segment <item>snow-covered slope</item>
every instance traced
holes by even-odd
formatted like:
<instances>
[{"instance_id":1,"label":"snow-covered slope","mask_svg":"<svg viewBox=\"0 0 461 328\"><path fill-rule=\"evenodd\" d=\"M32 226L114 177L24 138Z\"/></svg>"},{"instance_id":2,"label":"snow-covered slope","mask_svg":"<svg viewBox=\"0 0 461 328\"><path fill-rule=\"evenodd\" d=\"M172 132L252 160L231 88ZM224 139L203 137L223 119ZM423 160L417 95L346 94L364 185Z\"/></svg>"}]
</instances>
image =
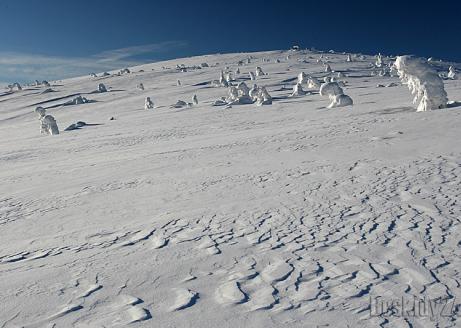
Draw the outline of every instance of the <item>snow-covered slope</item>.
<instances>
[{"instance_id":1,"label":"snow-covered slope","mask_svg":"<svg viewBox=\"0 0 461 328\"><path fill-rule=\"evenodd\" d=\"M407 87L401 85L397 77L372 76L374 58L366 56L346 63L346 54L322 54L333 71L345 74L343 91L354 100L354 106L326 109L330 101L313 90L305 96L290 97L300 71L321 79L327 75L317 53L276 51L259 53L214 55L175 60L136 67L122 76L82 77L51 83L52 92L42 93L44 87L24 87L24 91L0 94L0 327L307 327L405 327L460 326L460 318L451 314L431 321L429 317L370 316L369 298L380 296L386 299L455 297L461 301L460 265L461 108L454 102L447 109L417 113ZM260 66L266 74L253 82L266 87L274 104L258 107L252 104L214 107L210 104L227 95L227 89L210 86L228 66L238 81L249 80L248 72ZM40 135L40 124L33 110L40 105L55 117L61 132L58 136ZM450 101L461 100L460 81L444 81ZM191 107L171 108L179 99L189 103L195 93L200 103ZM79 95L93 101L80 105L60 106ZM75 131L62 131L77 120L90 124ZM195 66L205 62L211 67L181 71L175 65ZM150 97L157 108L144 111L144 98ZM101 82L110 90L106 93L92 93ZM448 70L448 64L438 63L439 69ZM141 82L145 90L135 88Z\"/></svg>"}]
</instances>

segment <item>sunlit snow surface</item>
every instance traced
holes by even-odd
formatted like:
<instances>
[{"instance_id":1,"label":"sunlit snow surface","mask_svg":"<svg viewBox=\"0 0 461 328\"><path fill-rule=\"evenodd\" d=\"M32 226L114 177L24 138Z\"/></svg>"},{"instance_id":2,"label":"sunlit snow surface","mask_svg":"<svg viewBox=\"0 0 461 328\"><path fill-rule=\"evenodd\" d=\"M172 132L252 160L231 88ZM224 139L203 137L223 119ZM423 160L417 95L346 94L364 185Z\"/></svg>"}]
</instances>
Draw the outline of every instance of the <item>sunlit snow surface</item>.
<instances>
[{"instance_id":1,"label":"sunlit snow surface","mask_svg":"<svg viewBox=\"0 0 461 328\"><path fill-rule=\"evenodd\" d=\"M395 315L370 316L369 299L378 296L388 300L456 297L461 303L460 272L461 107L454 103L448 109L417 113L407 87L396 78L371 76L374 56L347 62L345 54L323 54L333 71L346 74L344 92L353 99L354 106L326 109L330 101L305 85L306 96L290 97L300 71L323 80L326 74L317 52L272 52L245 54L214 55L168 61L136 67L121 76L86 77L50 82L54 92L41 93L45 87L23 87L22 91L11 93L0 91L0 327L316 327L424 327L461 325L459 315L414 318ZM228 66L238 81L249 79L249 72L260 66L266 74L246 83L267 87L274 104L258 107L253 104L214 107L210 104L227 95L227 88L210 86ZM40 104L56 119L61 133L55 136L40 135L40 123L33 110ZM461 101L461 81L444 81L450 101ZM80 105L60 106L79 95L94 101ZM178 100L190 102L196 93L199 103L191 107L171 108ZM62 131L79 120L89 124L76 130ZM208 63L209 68L177 70L176 64L188 67ZM156 108L144 110L145 97L151 97ZM101 82L109 89L107 93L93 93ZM447 71L449 63L437 63L439 71ZM394 82L394 87L376 87ZM135 87L143 82L144 90Z\"/></svg>"}]
</instances>

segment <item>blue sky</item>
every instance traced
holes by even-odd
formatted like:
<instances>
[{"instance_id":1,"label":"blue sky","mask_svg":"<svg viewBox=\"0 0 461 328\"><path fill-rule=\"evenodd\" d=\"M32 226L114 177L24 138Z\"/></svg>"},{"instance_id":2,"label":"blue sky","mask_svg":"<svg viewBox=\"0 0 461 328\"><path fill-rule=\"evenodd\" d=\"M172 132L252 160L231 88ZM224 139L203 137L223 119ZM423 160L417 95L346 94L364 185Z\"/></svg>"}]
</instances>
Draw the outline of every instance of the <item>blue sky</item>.
<instances>
[{"instance_id":1,"label":"blue sky","mask_svg":"<svg viewBox=\"0 0 461 328\"><path fill-rule=\"evenodd\" d=\"M276 1L246 0L222 1L203 1L93 0L0 0L0 82L26 81L61 78L114 69L152 61L210 53L285 49L294 44L319 49L369 53L408 54L439 58L461 62L461 21L459 17L461 10L461 1L440 0L429 5L426 1L362 1L346 0L312 1L306 0Z\"/></svg>"}]
</instances>

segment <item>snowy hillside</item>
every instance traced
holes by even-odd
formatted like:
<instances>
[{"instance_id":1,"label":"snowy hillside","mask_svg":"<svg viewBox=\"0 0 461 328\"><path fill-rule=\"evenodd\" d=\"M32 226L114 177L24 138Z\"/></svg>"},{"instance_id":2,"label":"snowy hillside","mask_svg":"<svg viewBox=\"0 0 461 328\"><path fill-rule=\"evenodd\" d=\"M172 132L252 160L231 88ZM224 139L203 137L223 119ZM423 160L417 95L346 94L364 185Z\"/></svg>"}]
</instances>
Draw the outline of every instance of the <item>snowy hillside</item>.
<instances>
[{"instance_id":1,"label":"snowy hillside","mask_svg":"<svg viewBox=\"0 0 461 328\"><path fill-rule=\"evenodd\" d=\"M370 299L379 296L386 300L454 298L461 304L460 242L461 150L461 81L443 80L449 101L449 108L417 113L409 89L395 76L380 73L374 56L337 54L300 51L277 51L246 54L211 55L156 63L132 68L121 74L87 76L35 86L23 86L21 91L0 90L0 327L317 327L455 327L461 325L459 314L451 312L434 320L427 316L370 315ZM222 73L232 72L231 83L264 86L272 98L272 105L240 104L211 106L229 95L228 88L217 85ZM354 106L326 108L332 101L302 81L304 95L290 96L301 72L322 82L326 76L335 77ZM57 135L40 134L40 122L34 111L39 105L55 118L61 134ZM449 63L433 62L438 71L448 73ZM249 74L258 67L265 73L251 81ZM189 104L196 93L198 104L173 106L179 99ZM66 132L65 128L81 120L87 124ZM69 103L79 95L89 102L76 105ZM146 96L151 98L155 109L144 109ZM95 92L101 82L109 92Z\"/></svg>"}]
</instances>

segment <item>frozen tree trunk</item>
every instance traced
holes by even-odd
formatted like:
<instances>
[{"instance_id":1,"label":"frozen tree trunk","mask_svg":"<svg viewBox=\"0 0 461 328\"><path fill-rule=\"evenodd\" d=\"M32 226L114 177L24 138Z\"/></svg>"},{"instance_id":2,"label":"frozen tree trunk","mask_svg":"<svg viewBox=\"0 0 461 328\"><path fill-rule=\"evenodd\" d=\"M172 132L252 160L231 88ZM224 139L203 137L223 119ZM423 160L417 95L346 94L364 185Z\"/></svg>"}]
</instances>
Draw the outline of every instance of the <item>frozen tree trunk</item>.
<instances>
[{"instance_id":1,"label":"frozen tree trunk","mask_svg":"<svg viewBox=\"0 0 461 328\"><path fill-rule=\"evenodd\" d=\"M151 101L150 97L146 97L145 100L145 110L153 109L154 108L154 104L152 100Z\"/></svg>"},{"instance_id":2,"label":"frozen tree trunk","mask_svg":"<svg viewBox=\"0 0 461 328\"><path fill-rule=\"evenodd\" d=\"M198 98L196 94L194 94L192 100L195 105L198 105Z\"/></svg>"},{"instance_id":3,"label":"frozen tree trunk","mask_svg":"<svg viewBox=\"0 0 461 328\"><path fill-rule=\"evenodd\" d=\"M327 107L330 108L341 107L353 105L353 100L349 96L342 94L338 95L330 95L329 97L331 101L330 105Z\"/></svg>"},{"instance_id":4,"label":"frozen tree trunk","mask_svg":"<svg viewBox=\"0 0 461 328\"><path fill-rule=\"evenodd\" d=\"M417 111L425 111L446 108L448 100L446 90L445 92L443 81L434 68L428 64L427 60L411 56L398 56L394 64L403 83L407 85L414 97L413 103L417 104Z\"/></svg>"}]
</instances>

